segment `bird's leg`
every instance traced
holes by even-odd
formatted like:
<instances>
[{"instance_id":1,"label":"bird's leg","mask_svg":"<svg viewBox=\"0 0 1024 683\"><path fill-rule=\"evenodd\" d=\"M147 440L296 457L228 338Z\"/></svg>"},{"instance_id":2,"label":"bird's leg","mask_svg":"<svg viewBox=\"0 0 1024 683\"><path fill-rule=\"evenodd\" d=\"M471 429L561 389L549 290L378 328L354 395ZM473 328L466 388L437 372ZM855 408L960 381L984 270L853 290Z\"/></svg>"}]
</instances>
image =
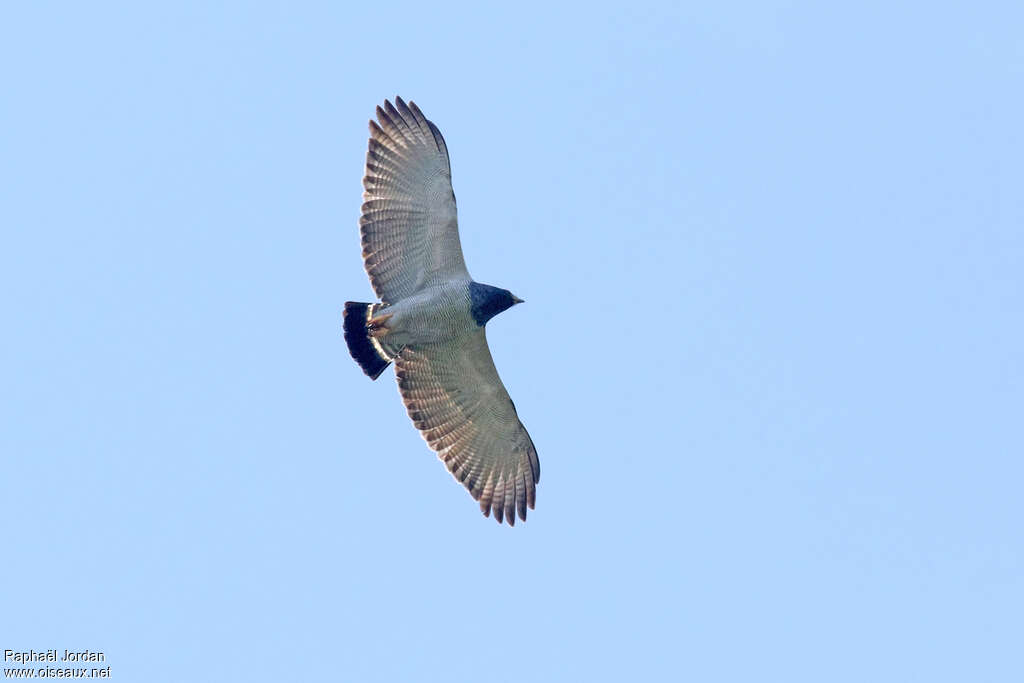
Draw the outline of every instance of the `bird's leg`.
<instances>
[{"instance_id":1,"label":"bird's leg","mask_svg":"<svg viewBox=\"0 0 1024 683\"><path fill-rule=\"evenodd\" d=\"M390 332L390 328L388 327L388 323L393 314L388 313L370 318L367 323L367 329L370 336L375 337L382 337Z\"/></svg>"}]
</instances>

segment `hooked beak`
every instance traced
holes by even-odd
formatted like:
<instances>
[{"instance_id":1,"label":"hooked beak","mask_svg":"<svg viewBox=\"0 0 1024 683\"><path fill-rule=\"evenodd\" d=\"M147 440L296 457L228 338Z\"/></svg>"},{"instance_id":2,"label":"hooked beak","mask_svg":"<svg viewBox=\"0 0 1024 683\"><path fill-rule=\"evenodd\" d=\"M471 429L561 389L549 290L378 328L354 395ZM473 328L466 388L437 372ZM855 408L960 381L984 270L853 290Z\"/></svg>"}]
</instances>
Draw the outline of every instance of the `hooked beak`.
<instances>
[{"instance_id":1,"label":"hooked beak","mask_svg":"<svg viewBox=\"0 0 1024 683\"><path fill-rule=\"evenodd\" d=\"M512 295L513 304L517 304L524 303L524 300L523 300L519 298L514 295Z\"/></svg>"}]
</instances>

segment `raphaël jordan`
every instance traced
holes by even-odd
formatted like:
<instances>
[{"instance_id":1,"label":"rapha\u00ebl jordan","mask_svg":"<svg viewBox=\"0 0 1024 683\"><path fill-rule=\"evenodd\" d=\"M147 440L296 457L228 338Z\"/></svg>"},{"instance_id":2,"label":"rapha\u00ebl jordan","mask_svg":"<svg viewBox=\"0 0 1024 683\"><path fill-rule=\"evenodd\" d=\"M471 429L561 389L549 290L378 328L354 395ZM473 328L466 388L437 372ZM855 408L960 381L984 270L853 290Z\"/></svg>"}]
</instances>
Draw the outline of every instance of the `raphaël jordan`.
<instances>
[{"instance_id":1,"label":"rapha\u00ebl jordan","mask_svg":"<svg viewBox=\"0 0 1024 683\"><path fill-rule=\"evenodd\" d=\"M106 661L104 652L87 650L79 651L64 650L62 657L58 659L59 650L53 649L42 651L31 650L18 652L8 649L4 653L4 661L20 663L37 662L102 662Z\"/></svg>"}]
</instances>

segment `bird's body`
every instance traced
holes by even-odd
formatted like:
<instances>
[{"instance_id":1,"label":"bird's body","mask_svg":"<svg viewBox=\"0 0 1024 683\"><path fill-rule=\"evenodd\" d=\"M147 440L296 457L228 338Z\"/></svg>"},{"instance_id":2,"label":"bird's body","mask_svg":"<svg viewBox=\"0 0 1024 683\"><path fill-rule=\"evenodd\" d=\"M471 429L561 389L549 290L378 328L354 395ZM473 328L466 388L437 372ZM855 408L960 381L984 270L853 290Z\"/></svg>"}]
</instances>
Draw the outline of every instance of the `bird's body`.
<instances>
[{"instance_id":1,"label":"bird's body","mask_svg":"<svg viewBox=\"0 0 1024 683\"><path fill-rule=\"evenodd\" d=\"M381 303L345 303L343 332L351 354L367 375L375 380L393 361L403 402L416 427L454 475L480 503L483 513L514 524L516 514L525 521L527 507L533 508L540 467L536 451L497 373L486 342L484 327L492 317L521 301L508 291L473 281L466 268L459 240L447 149L439 130L416 107L397 98L395 107L389 102L377 109L378 122L371 121L361 229L365 267Z\"/></svg>"},{"instance_id":2,"label":"bird's body","mask_svg":"<svg viewBox=\"0 0 1024 683\"><path fill-rule=\"evenodd\" d=\"M380 310L379 315L390 315L386 323L388 341L398 347L414 345L444 343L464 335L476 327L469 309L470 299L470 280L449 282L427 288Z\"/></svg>"}]
</instances>

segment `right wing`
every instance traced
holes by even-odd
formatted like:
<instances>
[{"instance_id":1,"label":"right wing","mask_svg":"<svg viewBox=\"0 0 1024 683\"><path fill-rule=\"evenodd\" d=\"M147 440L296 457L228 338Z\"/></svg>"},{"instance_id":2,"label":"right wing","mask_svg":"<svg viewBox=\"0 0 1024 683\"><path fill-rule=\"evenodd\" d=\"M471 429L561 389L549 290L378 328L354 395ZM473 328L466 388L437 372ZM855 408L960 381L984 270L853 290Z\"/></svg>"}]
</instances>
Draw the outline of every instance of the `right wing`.
<instances>
[{"instance_id":1,"label":"right wing","mask_svg":"<svg viewBox=\"0 0 1024 683\"><path fill-rule=\"evenodd\" d=\"M360 223L364 264L375 293L384 303L393 303L415 293L427 285L459 278L468 278L458 233L456 203L451 184L451 173L446 145L438 128L425 118L414 102L407 104L397 96L395 107L388 100L376 112L379 124L371 119Z\"/></svg>"}]
</instances>

